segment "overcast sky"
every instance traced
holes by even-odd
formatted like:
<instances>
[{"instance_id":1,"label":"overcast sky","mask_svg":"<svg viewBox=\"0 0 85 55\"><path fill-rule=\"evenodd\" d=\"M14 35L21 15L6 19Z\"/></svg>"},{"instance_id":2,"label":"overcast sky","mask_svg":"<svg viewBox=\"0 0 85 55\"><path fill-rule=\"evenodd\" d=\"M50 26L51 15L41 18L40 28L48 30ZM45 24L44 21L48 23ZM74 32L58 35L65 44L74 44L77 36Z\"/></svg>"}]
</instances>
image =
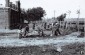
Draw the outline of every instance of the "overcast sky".
<instances>
[{"instance_id":1,"label":"overcast sky","mask_svg":"<svg viewBox=\"0 0 85 55\"><path fill-rule=\"evenodd\" d=\"M55 17L56 17L62 14L63 13L67 13L67 19L69 17L67 12L68 12L69 9L71 12L70 17L75 18L79 17L78 16L76 13L78 12L76 12L79 8L80 10L80 16L81 18L85 18L85 0L20 0L21 2L21 7L25 9L36 7L42 7L46 12L47 13L46 18L48 17L49 18L54 17L54 9L55 11ZM0 4L4 4L5 4L5 0L0 0ZM9 0L12 1L14 3L16 3L14 2L18 0ZM4 6L5 5L3 5L3 6Z\"/></svg>"}]
</instances>

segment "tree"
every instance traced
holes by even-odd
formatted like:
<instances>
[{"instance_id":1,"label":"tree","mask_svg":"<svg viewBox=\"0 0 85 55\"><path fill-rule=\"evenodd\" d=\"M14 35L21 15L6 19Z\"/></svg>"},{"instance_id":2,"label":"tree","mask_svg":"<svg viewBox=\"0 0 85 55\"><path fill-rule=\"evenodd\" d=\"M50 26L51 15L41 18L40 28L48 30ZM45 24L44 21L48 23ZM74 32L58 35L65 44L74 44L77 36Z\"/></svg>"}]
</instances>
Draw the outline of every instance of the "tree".
<instances>
[{"instance_id":1,"label":"tree","mask_svg":"<svg viewBox=\"0 0 85 55\"><path fill-rule=\"evenodd\" d=\"M66 18L66 13L65 13L63 14L62 14L59 16L57 18L58 21L64 21L65 16Z\"/></svg>"},{"instance_id":2,"label":"tree","mask_svg":"<svg viewBox=\"0 0 85 55\"><path fill-rule=\"evenodd\" d=\"M27 20L32 21L38 20L42 20L42 16L43 18L46 14L45 10L42 9L44 8L38 7L36 8L28 9L27 12L27 18L28 16Z\"/></svg>"}]
</instances>

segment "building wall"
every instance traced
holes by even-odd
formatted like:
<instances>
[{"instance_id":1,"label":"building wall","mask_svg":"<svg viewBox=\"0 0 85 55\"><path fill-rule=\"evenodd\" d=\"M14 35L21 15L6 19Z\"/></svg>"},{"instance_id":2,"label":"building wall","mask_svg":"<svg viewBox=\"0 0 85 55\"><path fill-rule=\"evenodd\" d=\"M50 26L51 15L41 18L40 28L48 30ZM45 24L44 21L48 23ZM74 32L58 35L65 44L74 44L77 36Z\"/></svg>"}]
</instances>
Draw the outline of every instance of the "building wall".
<instances>
[{"instance_id":1,"label":"building wall","mask_svg":"<svg viewBox=\"0 0 85 55\"><path fill-rule=\"evenodd\" d=\"M61 26L64 27L65 25L65 21L66 23L66 28L78 28L80 30L84 28L85 28L84 24L85 26L84 21L85 18L81 18L77 19L78 18L71 18L73 19L68 19L64 21L61 21Z\"/></svg>"},{"instance_id":2,"label":"building wall","mask_svg":"<svg viewBox=\"0 0 85 55\"><path fill-rule=\"evenodd\" d=\"M13 10L14 9L3 7L5 8L0 8L0 29L18 29L21 23L24 23L24 20L21 20L24 18L22 17L23 15L22 13L20 18L19 15L19 11Z\"/></svg>"},{"instance_id":3,"label":"building wall","mask_svg":"<svg viewBox=\"0 0 85 55\"><path fill-rule=\"evenodd\" d=\"M12 9L10 9L9 14L10 12L10 15L9 18L10 16L9 21L10 25L10 29L15 29L19 28L20 23L19 12Z\"/></svg>"},{"instance_id":4,"label":"building wall","mask_svg":"<svg viewBox=\"0 0 85 55\"><path fill-rule=\"evenodd\" d=\"M21 10L20 5L20 1L17 1L17 5L15 7L15 4L11 4L10 0L6 0L6 7L1 7L0 10L0 29L19 29L20 25L25 22L24 21L23 19L24 19L23 15L25 14L21 13L21 12L20 8Z\"/></svg>"},{"instance_id":5,"label":"building wall","mask_svg":"<svg viewBox=\"0 0 85 55\"><path fill-rule=\"evenodd\" d=\"M8 17L9 19L8 12L8 8L0 8L0 29L8 29L9 27L9 22Z\"/></svg>"}]
</instances>

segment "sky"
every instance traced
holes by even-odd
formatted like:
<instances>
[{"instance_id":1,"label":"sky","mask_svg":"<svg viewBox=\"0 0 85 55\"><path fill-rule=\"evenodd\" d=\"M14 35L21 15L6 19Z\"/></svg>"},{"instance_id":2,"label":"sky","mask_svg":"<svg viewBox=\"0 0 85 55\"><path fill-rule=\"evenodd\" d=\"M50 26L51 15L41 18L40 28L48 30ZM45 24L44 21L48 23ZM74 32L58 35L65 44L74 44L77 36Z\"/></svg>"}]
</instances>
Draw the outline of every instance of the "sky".
<instances>
[{"instance_id":1,"label":"sky","mask_svg":"<svg viewBox=\"0 0 85 55\"><path fill-rule=\"evenodd\" d=\"M57 17L62 14L65 13L67 14L66 18L77 18L78 16L77 11L78 10L80 9L80 16L78 17L82 18L85 18L85 0L20 0L21 2L21 8L23 8L27 10L29 8L37 7L41 7L45 10L47 15L46 14L45 18L51 18L55 16L56 17ZM5 0L0 0L0 4L4 4L2 5L5 6L4 3L5 5ZM16 3L14 2L18 0L9 0L14 3ZM71 12L69 17L69 15L68 11L70 10Z\"/></svg>"}]
</instances>

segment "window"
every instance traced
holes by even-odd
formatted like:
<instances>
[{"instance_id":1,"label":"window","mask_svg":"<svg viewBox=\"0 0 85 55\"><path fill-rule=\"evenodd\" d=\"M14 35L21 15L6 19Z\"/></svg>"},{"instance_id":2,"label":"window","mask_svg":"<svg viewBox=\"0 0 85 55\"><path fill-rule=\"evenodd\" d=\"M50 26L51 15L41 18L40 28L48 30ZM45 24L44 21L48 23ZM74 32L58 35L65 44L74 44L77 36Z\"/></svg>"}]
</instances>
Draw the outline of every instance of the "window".
<instances>
[{"instance_id":1,"label":"window","mask_svg":"<svg viewBox=\"0 0 85 55\"><path fill-rule=\"evenodd\" d=\"M73 24L77 24L75 23L70 23Z\"/></svg>"},{"instance_id":2,"label":"window","mask_svg":"<svg viewBox=\"0 0 85 55\"><path fill-rule=\"evenodd\" d=\"M79 25L84 25L84 21L83 23L79 23Z\"/></svg>"}]
</instances>

